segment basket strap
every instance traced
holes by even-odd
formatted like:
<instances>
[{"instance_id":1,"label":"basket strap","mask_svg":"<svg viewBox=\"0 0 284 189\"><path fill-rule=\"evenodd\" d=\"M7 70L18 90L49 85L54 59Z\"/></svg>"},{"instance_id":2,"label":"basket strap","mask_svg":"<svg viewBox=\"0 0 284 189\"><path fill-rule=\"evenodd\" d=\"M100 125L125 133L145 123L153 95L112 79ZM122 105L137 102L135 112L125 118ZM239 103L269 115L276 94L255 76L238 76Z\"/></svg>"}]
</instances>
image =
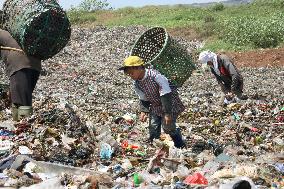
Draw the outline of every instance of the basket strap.
<instances>
[{"instance_id":1,"label":"basket strap","mask_svg":"<svg viewBox=\"0 0 284 189\"><path fill-rule=\"evenodd\" d=\"M0 50L5 50L16 51L20 52L25 53L22 49L20 49L9 47L0 46Z\"/></svg>"}]
</instances>

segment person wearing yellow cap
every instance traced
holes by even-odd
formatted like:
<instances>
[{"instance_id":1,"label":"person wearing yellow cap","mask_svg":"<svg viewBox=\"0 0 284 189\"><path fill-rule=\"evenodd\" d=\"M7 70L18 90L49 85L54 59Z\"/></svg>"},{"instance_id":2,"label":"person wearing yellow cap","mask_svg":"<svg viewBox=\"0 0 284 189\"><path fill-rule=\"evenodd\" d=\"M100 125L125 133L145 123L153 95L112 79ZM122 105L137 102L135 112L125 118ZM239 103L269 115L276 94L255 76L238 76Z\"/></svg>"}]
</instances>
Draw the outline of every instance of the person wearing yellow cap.
<instances>
[{"instance_id":1,"label":"person wearing yellow cap","mask_svg":"<svg viewBox=\"0 0 284 189\"><path fill-rule=\"evenodd\" d=\"M139 97L140 101L140 110L141 108L140 121L145 122L149 116L149 125L150 143L154 139L160 138L161 132L161 126L165 133L170 135L176 147L181 148L185 148L185 143L182 138L180 130L176 128L176 120L179 114L184 111L185 108L180 99L178 95L177 89L166 77L156 70L152 68L146 68L145 64L142 58L135 56L130 56L124 60L123 66L118 69L123 70L125 74L134 80L134 87L136 92Z\"/></svg>"},{"instance_id":2,"label":"person wearing yellow cap","mask_svg":"<svg viewBox=\"0 0 284 189\"><path fill-rule=\"evenodd\" d=\"M237 99L242 100L246 100L247 96L243 94L243 78L242 76L232 61L229 57L223 54L218 55L213 52L209 51L204 51L200 53L199 57L199 61L204 64L206 64L210 67L211 71L217 80L218 84L220 85L222 90L224 94L221 99L222 103L226 103L225 104L232 100L234 96L237 96Z\"/></svg>"}]
</instances>

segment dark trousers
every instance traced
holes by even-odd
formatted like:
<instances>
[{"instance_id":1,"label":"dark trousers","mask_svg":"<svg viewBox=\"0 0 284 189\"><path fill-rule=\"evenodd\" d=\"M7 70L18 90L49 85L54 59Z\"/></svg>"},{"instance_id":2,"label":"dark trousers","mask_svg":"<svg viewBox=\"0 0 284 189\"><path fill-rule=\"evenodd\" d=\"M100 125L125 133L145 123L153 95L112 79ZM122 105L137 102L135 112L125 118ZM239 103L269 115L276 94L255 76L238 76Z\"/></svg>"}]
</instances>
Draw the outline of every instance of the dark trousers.
<instances>
[{"instance_id":1,"label":"dark trousers","mask_svg":"<svg viewBox=\"0 0 284 189\"><path fill-rule=\"evenodd\" d=\"M16 105L19 106L32 106L32 94L35 87L40 74L40 72L30 69L26 68L18 71L13 74L10 78L10 88L11 102Z\"/></svg>"},{"instance_id":2,"label":"dark trousers","mask_svg":"<svg viewBox=\"0 0 284 189\"><path fill-rule=\"evenodd\" d=\"M180 130L176 128L176 117L173 117L172 119L172 123L169 125L167 125L163 124L164 120L163 121L163 117L158 116L154 114L150 114L150 121L149 128L150 140L156 139L160 138L161 132L161 128L162 126L165 133L170 135L174 143L175 147L179 148L183 148L186 145L182 138L182 136Z\"/></svg>"},{"instance_id":3,"label":"dark trousers","mask_svg":"<svg viewBox=\"0 0 284 189\"><path fill-rule=\"evenodd\" d=\"M225 84L220 84L223 92L224 93L232 92L240 98L242 96L243 90L243 79L238 79L236 86L236 91L231 91L232 83L233 82L225 82Z\"/></svg>"}]
</instances>

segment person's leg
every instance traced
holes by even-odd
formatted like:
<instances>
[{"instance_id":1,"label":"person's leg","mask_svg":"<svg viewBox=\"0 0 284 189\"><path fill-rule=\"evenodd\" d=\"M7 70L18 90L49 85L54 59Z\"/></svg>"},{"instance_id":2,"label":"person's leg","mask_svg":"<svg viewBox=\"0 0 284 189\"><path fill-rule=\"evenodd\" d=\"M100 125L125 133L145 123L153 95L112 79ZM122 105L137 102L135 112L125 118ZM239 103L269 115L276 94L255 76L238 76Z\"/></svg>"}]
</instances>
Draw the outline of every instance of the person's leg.
<instances>
[{"instance_id":1,"label":"person's leg","mask_svg":"<svg viewBox=\"0 0 284 189\"><path fill-rule=\"evenodd\" d=\"M150 114L149 126L149 130L150 140L152 143L153 139L159 139L161 134L161 123L162 119L161 117L154 114Z\"/></svg>"},{"instance_id":2,"label":"person's leg","mask_svg":"<svg viewBox=\"0 0 284 189\"><path fill-rule=\"evenodd\" d=\"M39 72L35 70L29 70L30 74L31 78L30 76L31 88L32 92L33 92L35 88L40 75L40 72Z\"/></svg>"},{"instance_id":3,"label":"person's leg","mask_svg":"<svg viewBox=\"0 0 284 189\"><path fill-rule=\"evenodd\" d=\"M230 92L231 91L231 87L230 83L226 83L221 85L222 93L218 103L221 107L222 106L226 105L225 100L226 98L226 101L231 101L232 99L226 97L226 94Z\"/></svg>"},{"instance_id":4,"label":"person's leg","mask_svg":"<svg viewBox=\"0 0 284 189\"><path fill-rule=\"evenodd\" d=\"M176 117L173 117L172 119L172 123L168 125L164 124L164 121L162 125L165 133L170 135L174 143L175 147L179 148L183 148L187 146L186 145L182 138L182 137L179 127L177 130L176 125Z\"/></svg>"},{"instance_id":5,"label":"person's leg","mask_svg":"<svg viewBox=\"0 0 284 189\"><path fill-rule=\"evenodd\" d=\"M237 90L235 91L235 95L239 98L237 99L244 100L248 99L247 95L244 95L243 92L243 79L239 79L238 82Z\"/></svg>"},{"instance_id":6,"label":"person's leg","mask_svg":"<svg viewBox=\"0 0 284 189\"><path fill-rule=\"evenodd\" d=\"M13 106L13 118L16 122L16 114L19 114L19 110L20 110L25 113L21 113L24 117L26 113L27 114L32 114L32 93L39 77L39 72L34 70L28 69L23 69L14 73L10 78L10 87L11 99ZM17 111L15 111L15 106L17 109Z\"/></svg>"},{"instance_id":7,"label":"person's leg","mask_svg":"<svg viewBox=\"0 0 284 189\"><path fill-rule=\"evenodd\" d=\"M37 80L38 79L34 78L33 72L32 72L28 69L23 69L14 73L10 78L10 84L11 100L13 104L20 106L31 106L32 104L32 93L35 86L35 84Z\"/></svg>"}]
</instances>

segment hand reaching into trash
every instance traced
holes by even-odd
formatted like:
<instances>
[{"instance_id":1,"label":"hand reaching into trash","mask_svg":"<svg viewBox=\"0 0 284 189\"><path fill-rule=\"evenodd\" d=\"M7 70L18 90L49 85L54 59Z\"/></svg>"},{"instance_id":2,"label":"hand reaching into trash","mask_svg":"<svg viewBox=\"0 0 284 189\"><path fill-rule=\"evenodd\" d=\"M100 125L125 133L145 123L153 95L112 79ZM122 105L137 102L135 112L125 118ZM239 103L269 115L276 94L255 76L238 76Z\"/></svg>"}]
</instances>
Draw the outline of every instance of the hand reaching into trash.
<instances>
[{"instance_id":1,"label":"hand reaching into trash","mask_svg":"<svg viewBox=\"0 0 284 189\"><path fill-rule=\"evenodd\" d=\"M146 122L146 121L148 117L148 113L144 112L141 112L140 117L140 121L142 122Z\"/></svg>"},{"instance_id":2,"label":"hand reaching into trash","mask_svg":"<svg viewBox=\"0 0 284 189\"><path fill-rule=\"evenodd\" d=\"M172 122L172 116L168 114L165 114L164 117L164 124L166 125L170 125Z\"/></svg>"}]
</instances>

